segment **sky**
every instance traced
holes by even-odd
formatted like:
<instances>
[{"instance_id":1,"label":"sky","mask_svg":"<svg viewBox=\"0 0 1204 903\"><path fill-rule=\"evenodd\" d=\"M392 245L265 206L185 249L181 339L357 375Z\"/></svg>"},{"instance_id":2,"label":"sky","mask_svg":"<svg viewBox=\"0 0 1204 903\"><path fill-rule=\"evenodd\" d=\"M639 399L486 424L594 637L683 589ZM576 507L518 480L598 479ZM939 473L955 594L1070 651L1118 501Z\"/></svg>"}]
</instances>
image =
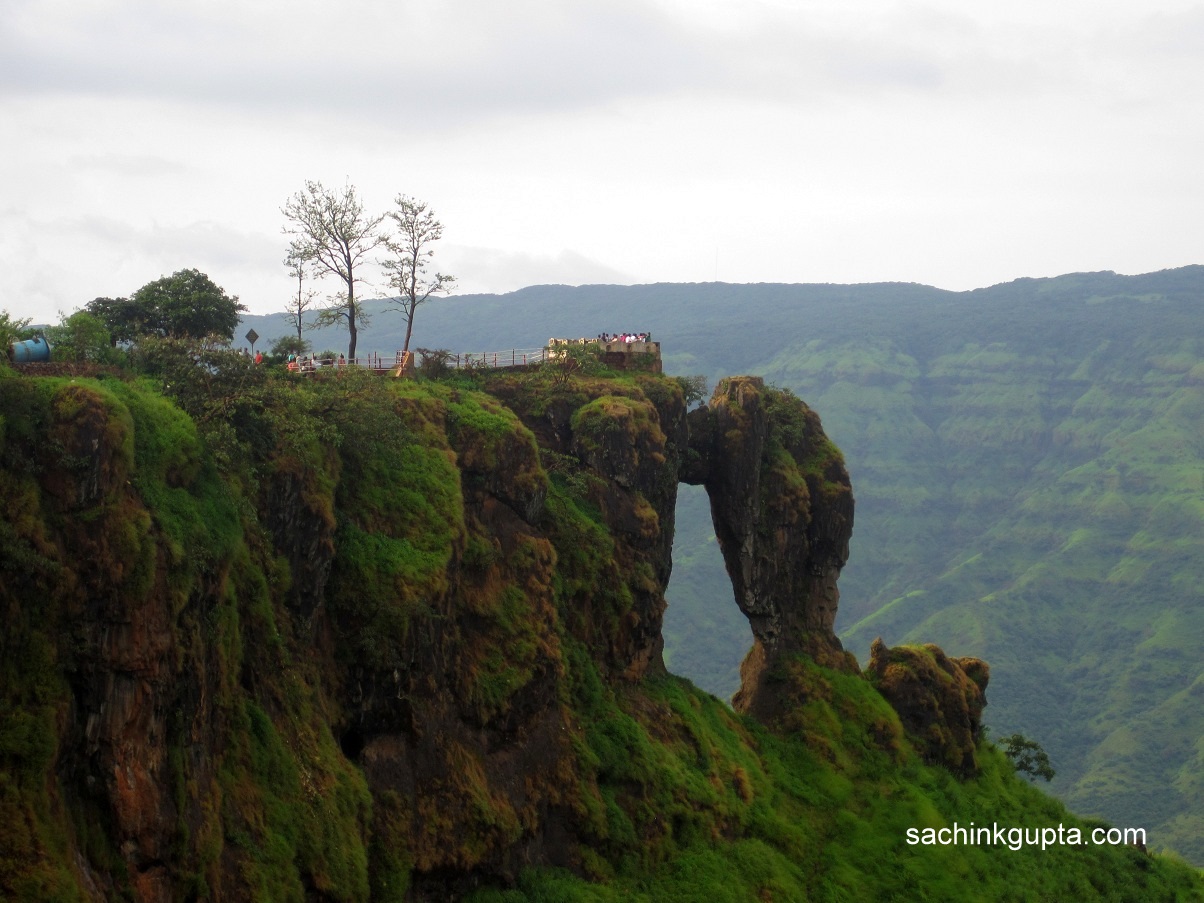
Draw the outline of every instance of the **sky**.
<instances>
[{"instance_id":1,"label":"sky","mask_svg":"<svg viewBox=\"0 0 1204 903\"><path fill-rule=\"evenodd\" d=\"M353 185L369 213L386 213L401 193L427 202L445 226L433 266L458 278L457 292L504 292L534 284L693 282L919 282L960 291L1018 278L1094 270L1140 273L1204 261L1204 5L1186 0L931 0L508 0L171 0L4 0L0 47L0 310L50 323L99 296L119 297L177 269L198 268L258 314L284 309L294 288L286 269L283 205L311 179L337 191ZM388 294L381 271L369 265L362 298Z\"/></svg>"}]
</instances>

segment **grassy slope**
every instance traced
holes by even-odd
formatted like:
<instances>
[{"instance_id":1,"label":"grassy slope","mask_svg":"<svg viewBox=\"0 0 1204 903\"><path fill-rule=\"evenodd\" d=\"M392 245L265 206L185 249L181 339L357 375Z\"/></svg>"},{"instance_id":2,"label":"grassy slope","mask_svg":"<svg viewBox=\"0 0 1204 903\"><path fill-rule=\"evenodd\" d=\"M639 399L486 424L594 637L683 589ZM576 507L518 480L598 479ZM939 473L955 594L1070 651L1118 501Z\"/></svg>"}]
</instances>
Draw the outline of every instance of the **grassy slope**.
<instances>
[{"instance_id":1,"label":"grassy slope","mask_svg":"<svg viewBox=\"0 0 1204 903\"><path fill-rule=\"evenodd\" d=\"M1079 829L1085 840L1100 823L1072 817L1060 803L1017 778L1004 757L991 746L981 749L982 774L964 783L941 768L923 765L900 737L897 717L865 680L807 664L802 669L813 699L797 711L793 733L781 737L735 714L718 700L677 677L648 681L638 689L619 693L591 684L588 668L577 674L577 708L586 717L586 741L601 763L601 789L607 826L590 880L547 869L527 871L516 889L485 889L469 898L479 903L518 903L522 901L667 901L942 900L1190 900L1204 898L1200 879L1170 860L1150 858L1129 846L1023 846L1015 834L1004 844L908 844L908 829L984 826ZM892 744L875 745L870 734L892 737Z\"/></svg>"}]
</instances>

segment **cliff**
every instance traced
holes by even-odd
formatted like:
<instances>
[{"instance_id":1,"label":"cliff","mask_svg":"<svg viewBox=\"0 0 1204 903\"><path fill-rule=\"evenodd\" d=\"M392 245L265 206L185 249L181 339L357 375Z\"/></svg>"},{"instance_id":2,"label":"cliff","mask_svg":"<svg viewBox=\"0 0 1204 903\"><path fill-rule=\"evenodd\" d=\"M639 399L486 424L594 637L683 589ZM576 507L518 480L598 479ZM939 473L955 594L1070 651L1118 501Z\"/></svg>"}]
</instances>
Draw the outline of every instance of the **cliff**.
<instances>
[{"instance_id":1,"label":"cliff","mask_svg":"<svg viewBox=\"0 0 1204 903\"><path fill-rule=\"evenodd\" d=\"M1051 811L978 736L986 666L934 652L876 651L867 680L831 631L854 513L848 475L814 414L800 400L749 377L721 382L708 405L688 414L681 384L657 375L545 371L414 382L387 381L353 374L298 385L229 361L205 369L180 360L147 376L0 377L0 483L8 510L1 524L0 893L14 899L252 900L567 899L578 893L696 897L700 888L728 887L734 898L794 899L839 892L868 899L909 886L881 851L923 875L938 900L949 853L903 847L901 825L952 822L970 800L1017 819ZM674 504L680 480L705 485L736 600L755 632L735 712L666 673L661 657L664 592L671 572ZM1188 872L1120 850L1072 851L1075 867L1041 881L1080 899L1090 863L1141 894L1192 884ZM977 850L964 853L983 889L1030 859L991 864Z\"/></svg>"}]
</instances>

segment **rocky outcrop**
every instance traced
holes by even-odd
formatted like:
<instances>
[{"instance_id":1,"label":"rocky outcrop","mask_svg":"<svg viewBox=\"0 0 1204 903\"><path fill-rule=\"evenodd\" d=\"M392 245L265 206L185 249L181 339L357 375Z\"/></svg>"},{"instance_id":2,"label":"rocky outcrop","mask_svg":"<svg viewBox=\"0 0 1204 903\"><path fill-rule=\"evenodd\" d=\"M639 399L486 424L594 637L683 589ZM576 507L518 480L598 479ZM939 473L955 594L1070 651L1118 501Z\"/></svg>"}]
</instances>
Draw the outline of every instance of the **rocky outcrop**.
<instances>
[{"instance_id":1,"label":"rocky outcrop","mask_svg":"<svg viewBox=\"0 0 1204 903\"><path fill-rule=\"evenodd\" d=\"M737 708L768 719L790 702L766 679L792 656L803 652L830 666L848 670L854 666L832 630L840 597L836 581L847 558L853 523L853 499L848 476L838 449L825 437L818 416L790 393L769 387L758 377L725 378L717 385L709 405L692 412L689 419L691 456L681 475L685 482L704 485L709 495L715 531L739 608L749 619L755 642L742 667L742 686L734 701Z\"/></svg>"},{"instance_id":2,"label":"rocky outcrop","mask_svg":"<svg viewBox=\"0 0 1204 903\"><path fill-rule=\"evenodd\" d=\"M0 483L13 515L0 526L2 661L14 663L0 695L0 714L35 711L40 722L0 736L0 767L28 782L0 786L0 851L21 850L20 875L63 897L239 900L281 881L292 899L444 899L490 881L512 881L532 863L584 870L609 842L618 861L631 842L670 838L674 830L647 803L649 773L617 767L610 759L636 756L634 724L613 700L622 695L650 714L656 705L638 699L640 681L664 674L661 635L679 481L705 485L735 599L755 635L735 705L772 725L808 700L832 697L829 669L857 673L832 630L854 514L848 474L814 413L800 400L751 376L722 380L708 405L688 414L680 385L654 375L549 379L494 375L487 393L436 383L331 384L321 422L297 425L273 445L267 422L256 422L256 449L236 475L220 475L194 422L162 396L123 383L82 385L0 381ZM928 756L965 772L972 766L985 682L985 664L877 651L869 673ZM889 710L878 701L886 746L899 734ZM62 818L81 836L45 827Z\"/></svg>"},{"instance_id":3,"label":"rocky outcrop","mask_svg":"<svg viewBox=\"0 0 1204 903\"><path fill-rule=\"evenodd\" d=\"M405 428L422 438L406 447L397 468L422 455L427 510L385 502L402 499L379 485L343 483L345 520L327 594L332 656L348 670L339 696L345 715L336 726L343 752L362 769L375 800L393 801L375 811L373 832L388 846L404 851L412 889L419 900L466 890L490 875L513 878L532 861L575 868L591 834L580 818L594 783L580 763L580 723L566 703L566 642L586 651L606 681L632 682L663 670L661 626L670 567L678 468L685 437L685 406L680 389L662 379L642 378L633 383L585 379L531 395L528 381L495 379L489 395L433 387L403 404ZM361 543L381 547L406 564L404 582L390 584L391 598L381 598L382 562L348 551Z\"/></svg>"},{"instance_id":4,"label":"rocky outcrop","mask_svg":"<svg viewBox=\"0 0 1204 903\"><path fill-rule=\"evenodd\" d=\"M664 594L671 572L675 510L680 471L687 447L686 408L682 392L672 382L656 377L639 377L635 385L582 379L549 397L542 393L533 397L519 384L498 383L490 388L515 411L536 438L546 466L556 478L567 480L573 494L597 511L606 531L605 549L610 560L602 585L577 594L564 612L574 635L587 639L606 673L634 681L649 673L664 673L662 625L666 604ZM559 566L569 569L579 553L569 545L592 543L588 536L563 536Z\"/></svg>"},{"instance_id":5,"label":"rocky outcrop","mask_svg":"<svg viewBox=\"0 0 1204 903\"><path fill-rule=\"evenodd\" d=\"M989 680L989 665L977 658L951 658L935 645L893 647L889 650L879 637L871 646L871 659L865 674L897 712L906 733L926 761L945 766L955 773L967 776L978 771L976 751L981 734L983 710L986 704L985 693Z\"/></svg>"}]
</instances>

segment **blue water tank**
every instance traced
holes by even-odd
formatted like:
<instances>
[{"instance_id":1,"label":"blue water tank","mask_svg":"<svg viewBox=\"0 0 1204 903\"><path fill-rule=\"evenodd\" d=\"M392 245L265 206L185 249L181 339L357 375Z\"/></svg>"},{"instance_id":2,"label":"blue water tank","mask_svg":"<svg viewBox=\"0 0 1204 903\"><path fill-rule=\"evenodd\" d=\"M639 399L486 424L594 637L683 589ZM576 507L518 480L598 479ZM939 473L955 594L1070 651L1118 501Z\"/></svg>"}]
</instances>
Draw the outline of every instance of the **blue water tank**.
<instances>
[{"instance_id":1,"label":"blue water tank","mask_svg":"<svg viewBox=\"0 0 1204 903\"><path fill-rule=\"evenodd\" d=\"M11 343L8 350L8 358L14 363L43 362L50 360L50 346L42 336L36 338Z\"/></svg>"}]
</instances>

